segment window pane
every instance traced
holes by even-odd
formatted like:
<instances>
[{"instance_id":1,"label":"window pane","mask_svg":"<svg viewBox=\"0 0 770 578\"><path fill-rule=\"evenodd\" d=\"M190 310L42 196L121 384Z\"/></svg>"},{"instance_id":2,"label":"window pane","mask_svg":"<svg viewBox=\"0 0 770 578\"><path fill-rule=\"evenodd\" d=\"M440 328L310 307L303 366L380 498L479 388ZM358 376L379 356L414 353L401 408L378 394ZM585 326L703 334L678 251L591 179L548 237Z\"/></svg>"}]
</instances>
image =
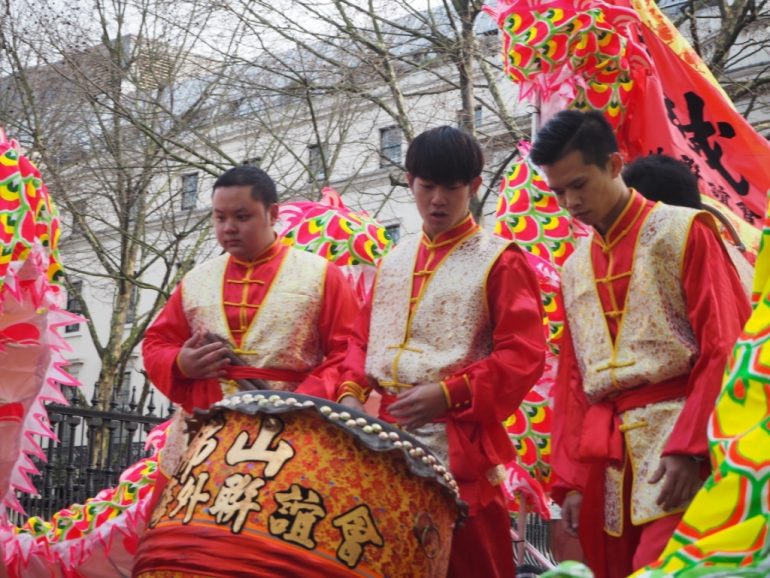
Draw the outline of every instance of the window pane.
<instances>
[{"instance_id":1,"label":"window pane","mask_svg":"<svg viewBox=\"0 0 770 578\"><path fill-rule=\"evenodd\" d=\"M83 365L82 362L77 361L71 362L64 368L66 372L70 374L75 380L79 380L79 375ZM78 386L70 386L60 383L62 393L67 400L70 400L77 396Z\"/></svg>"},{"instance_id":2,"label":"window pane","mask_svg":"<svg viewBox=\"0 0 770 578\"><path fill-rule=\"evenodd\" d=\"M396 223L397 224L391 224L386 226L386 232L391 240L394 244L398 242L400 238L400 224Z\"/></svg>"},{"instance_id":3,"label":"window pane","mask_svg":"<svg viewBox=\"0 0 770 578\"><path fill-rule=\"evenodd\" d=\"M183 210L188 210L193 208L197 205L198 187L198 172L182 175L182 193L181 206Z\"/></svg>"},{"instance_id":4,"label":"window pane","mask_svg":"<svg viewBox=\"0 0 770 578\"><path fill-rule=\"evenodd\" d=\"M473 118L474 126L476 127L480 126L483 122L483 110L481 105L476 105L473 110ZM458 109L457 114L457 126L462 128L463 124L463 111Z\"/></svg>"},{"instance_id":5,"label":"window pane","mask_svg":"<svg viewBox=\"0 0 770 578\"><path fill-rule=\"evenodd\" d=\"M126 370L123 375L119 388L119 390L115 396L118 407L126 409L129 403L131 390L131 370Z\"/></svg>"},{"instance_id":6,"label":"window pane","mask_svg":"<svg viewBox=\"0 0 770 578\"><path fill-rule=\"evenodd\" d=\"M67 301L66 310L70 312L78 314L82 313L82 310L80 306L80 302L77 300L76 296L82 292L82 280L76 280L71 283L72 287L72 291L69 291L67 295ZM80 323L74 323L65 326L65 333L73 333L79 331Z\"/></svg>"},{"instance_id":7,"label":"window pane","mask_svg":"<svg viewBox=\"0 0 770 578\"><path fill-rule=\"evenodd\" d=\"M380 134L381 138L380 149L380 166L384 167L400 163L402 159L401 147L402 139L402 130L397 127L388 127L390 128L381 129Z\"/></svg>"}]
</instances>

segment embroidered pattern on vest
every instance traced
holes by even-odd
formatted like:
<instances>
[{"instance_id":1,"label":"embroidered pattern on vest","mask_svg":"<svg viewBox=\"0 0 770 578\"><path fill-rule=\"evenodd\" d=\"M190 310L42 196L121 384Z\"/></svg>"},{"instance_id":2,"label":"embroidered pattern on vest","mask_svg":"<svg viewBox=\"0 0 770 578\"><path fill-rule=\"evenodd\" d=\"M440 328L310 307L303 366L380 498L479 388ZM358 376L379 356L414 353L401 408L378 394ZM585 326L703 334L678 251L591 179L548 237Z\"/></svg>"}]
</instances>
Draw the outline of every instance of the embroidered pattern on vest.
<instances>
[{"instance_id":1,"label":"embroidered pattern on vest","mask_svg":"<svg viewBox=\"0 0 770 578\"><path fill-rule=\"evenodd\" d=\"M586 275L585 271L593 271L591 256L592 235L581 242L575 253L565 264L562 276L562 290L568 319L585 392L590 402L599 401L614 391L633 388L646 383L654 383L688 373L698 353L698 346L689 323L681 282L681 268L686 240L695 211L658 204L651 212L643 225L637 243L624 313L620 320L617 338L613 345L593 275Z\"/></svg>"},{"instance_id":2,"label":"embroidered pattern on vest","mask_svg":"<svg viewBox=\"0 0 770 578\"><path fill-rule=\"evenodd\" d=\"M376 283L372 309L370 338L366 363L366 372L392 393L414 385L435 383L465 366L488 355L492 347L491 332L486 293L486 280L491 267L509 243L479 230L455 246L427 281L420 301L415 304L411 320L409 314L414 266L421 239L415 238L405 241L384 259Z\"/></svg>"},{"instance_id":3,"label":"embroidered pattern on vest","mask_svg":"<svg viewBox=\"0 0 770 578\"><path fill-rule=\"evenodd\" d=\"M630 465L632 478L630 498L630 520L633 525L642 525L669 515L684 511L688 504L674 510L665 510L656 504L657 499L665 479L651 485L648 481L659 466L661 455L684 406L684 399L679 399L655 403L625 412L620 416L625 443L627 458L626 468ZM623 533L623 470L611 465L606 468L605 485L605 532L616 537Z\"/></svg>"},{"instance_id":4,"label":"embroidered pattern on vest","mask_svg":"<svg viewBox=\"0 0 770 578\"><path fill-rule=\"evenodd\" d=\"M593 271L590 249L593 236L585 240L565 265L562 277L563 296L586 394L590 402L600 401L618 389L629 389L649 383L656 383L689 373L698 354L698 346L689 323L681 282L681 273L687 237L696 211L658 204L643 223L637 244L623 316L620 321L616 343L612 343L593 275L585 275L584 271ZM643 524L679 511L666 511L655 504L662 482L653 485L646 482L658 466L661 454L683 407L683 399L655 403L625 412L620 416L628 463L633 471L629 515L633 525ZM605 532L618 537L623 531L623 470L610 464L605 474Z\"/></svg>"},{"instance_id":5,"label":"embroidered pattern on vest","mask_svg":"<svg viewBox=\"0 0 770 578\"><path fill-rule=\"evenodd\" d=\"M312 371L323 359L318 328L327 263L324 259L302 251L289 249L250 327L242 338L240 349L235 350L242 359L254 367L280 369L302 372ZM229 255L224 255L198 266L185 276L183 287L193 287L188 291L183 289L183 307L192 330L203 328L226 337L233 344L223 305L223 282ZM271 389L294 390L298 383L270 381ZM228 384L223 381L223 392L230 393Z\"/></svg>"}]
</instances>

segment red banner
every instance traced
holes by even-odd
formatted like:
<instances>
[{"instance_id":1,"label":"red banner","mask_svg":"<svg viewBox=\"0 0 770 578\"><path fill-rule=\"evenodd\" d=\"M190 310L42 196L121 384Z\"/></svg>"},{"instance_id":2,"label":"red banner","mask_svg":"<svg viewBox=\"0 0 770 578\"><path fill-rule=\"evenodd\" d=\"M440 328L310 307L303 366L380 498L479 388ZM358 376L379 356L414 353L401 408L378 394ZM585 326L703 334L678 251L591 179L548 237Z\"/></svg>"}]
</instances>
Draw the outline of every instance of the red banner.
<instances>
[{"instance_id":1,"label":"red banner","mask_svg":"<svg viewBox=\"0 0 770 578\"><path fill-rule=\"evenodd\" d=\"M640 150L629 150L632 156L662 152L681 159L690 165L692 171L698 176L702 192L717 200L750 224L760 228L766 210L770 181L770 142L759 134L735 109L719 87L695 67L706 68L653 3L636 0L632 6L642 18L641 33L657 73L647 77L646 85L640 90L641 96L627 118L630 141L638 146Z\"/></svg>"}]
</instances>

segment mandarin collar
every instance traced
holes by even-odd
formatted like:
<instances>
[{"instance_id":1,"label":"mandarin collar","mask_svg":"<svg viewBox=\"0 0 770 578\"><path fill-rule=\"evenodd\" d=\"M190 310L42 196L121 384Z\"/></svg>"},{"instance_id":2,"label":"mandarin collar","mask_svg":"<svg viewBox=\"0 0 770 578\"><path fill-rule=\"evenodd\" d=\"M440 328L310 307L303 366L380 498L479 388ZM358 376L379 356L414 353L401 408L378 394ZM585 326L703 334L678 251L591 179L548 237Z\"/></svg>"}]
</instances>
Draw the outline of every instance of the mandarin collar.
<instances>
[{"instance_id":1,"label":"mandarin collar","mask_svg":"<svg viewBox=\"0 0 770 578\"><path fill-rule=\"evenodd\" d=\"M245 267L249 267L269 261L277 256L282 250L284 246L280 239L277 235L273 242L252 260L240 260L231 255L231 260L236 264Z\"/></svg>"},{"instance_id":2,"label":"mandarin collar","mask_svg":"<svg viewBox=\"0 0 770 578\"><path fill-rule=\"evenodd\" d=\"M452 243L464 237L479 227L476 222L471 213L469 212L466 217L453 227L447 231L437 234L433 240L430 239L423 229L422 234L422 243L428 247L437 247Z\"/></svg>"}]
</instances>

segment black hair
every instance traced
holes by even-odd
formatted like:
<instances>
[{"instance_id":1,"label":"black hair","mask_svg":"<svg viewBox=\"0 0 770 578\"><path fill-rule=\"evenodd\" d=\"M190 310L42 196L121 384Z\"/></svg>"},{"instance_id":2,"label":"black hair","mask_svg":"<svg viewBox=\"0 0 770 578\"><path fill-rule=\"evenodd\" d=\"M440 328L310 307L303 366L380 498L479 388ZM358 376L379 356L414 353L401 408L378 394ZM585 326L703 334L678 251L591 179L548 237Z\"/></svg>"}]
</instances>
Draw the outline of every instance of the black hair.
<instances>
[{"instance_id":1,"label":"black hair","mask_svg":"<svg viewBox=\"0 0 770 578\"><path fill-rule=\"evenodd\" d=\"M262 169L252 166L239 166L229 169L219 176L215 182L212 189L212 196L217 188L223 187L246 186L251 187L251 195L254 200L261 202L267 207L278 202L278 198L275 184L271 177Z\"/></svg>"},{"instance_id":2,"label":"black hair","mask_svg":"<svg viewBox=\"0 0 770 578\"><path fill-rule=\"evenodd\" d=\"M593 164L605 169L611 154L619 151L618 143L611 126L602 113L595 111L582 112L575 110L564 110L556 114L540 128L536 135L530 153L530 158L535 165L552 165L573 151L580 151L585 164Z\"/></svg>"},{"instance_id":3,"label":"black hair","mask_svg":"<svg viewBox=\"0 0 770 578\"><path fill-rule=\"evenodd\" d=\"M626 184L635 189L648 199L662 202L666 204L701 209L702 205L697 178L685 163L667 155L653 154L638 158L623 168L622 176Z\"/></svg>"},{"instance_id":4,"label":"black hair","mask_svg":"<svg viewBox=\"0 0 770 578\"><path fill-rule=\"evenodd\" d=\"M484 156L480 145L472 135L451 126L440 126L423 132L411 142L406 153L405 168L413 177L417 177L442 185L452 185L458 183L468 184L481 174L484 164Z\"/></svg>"}]
</instances>

